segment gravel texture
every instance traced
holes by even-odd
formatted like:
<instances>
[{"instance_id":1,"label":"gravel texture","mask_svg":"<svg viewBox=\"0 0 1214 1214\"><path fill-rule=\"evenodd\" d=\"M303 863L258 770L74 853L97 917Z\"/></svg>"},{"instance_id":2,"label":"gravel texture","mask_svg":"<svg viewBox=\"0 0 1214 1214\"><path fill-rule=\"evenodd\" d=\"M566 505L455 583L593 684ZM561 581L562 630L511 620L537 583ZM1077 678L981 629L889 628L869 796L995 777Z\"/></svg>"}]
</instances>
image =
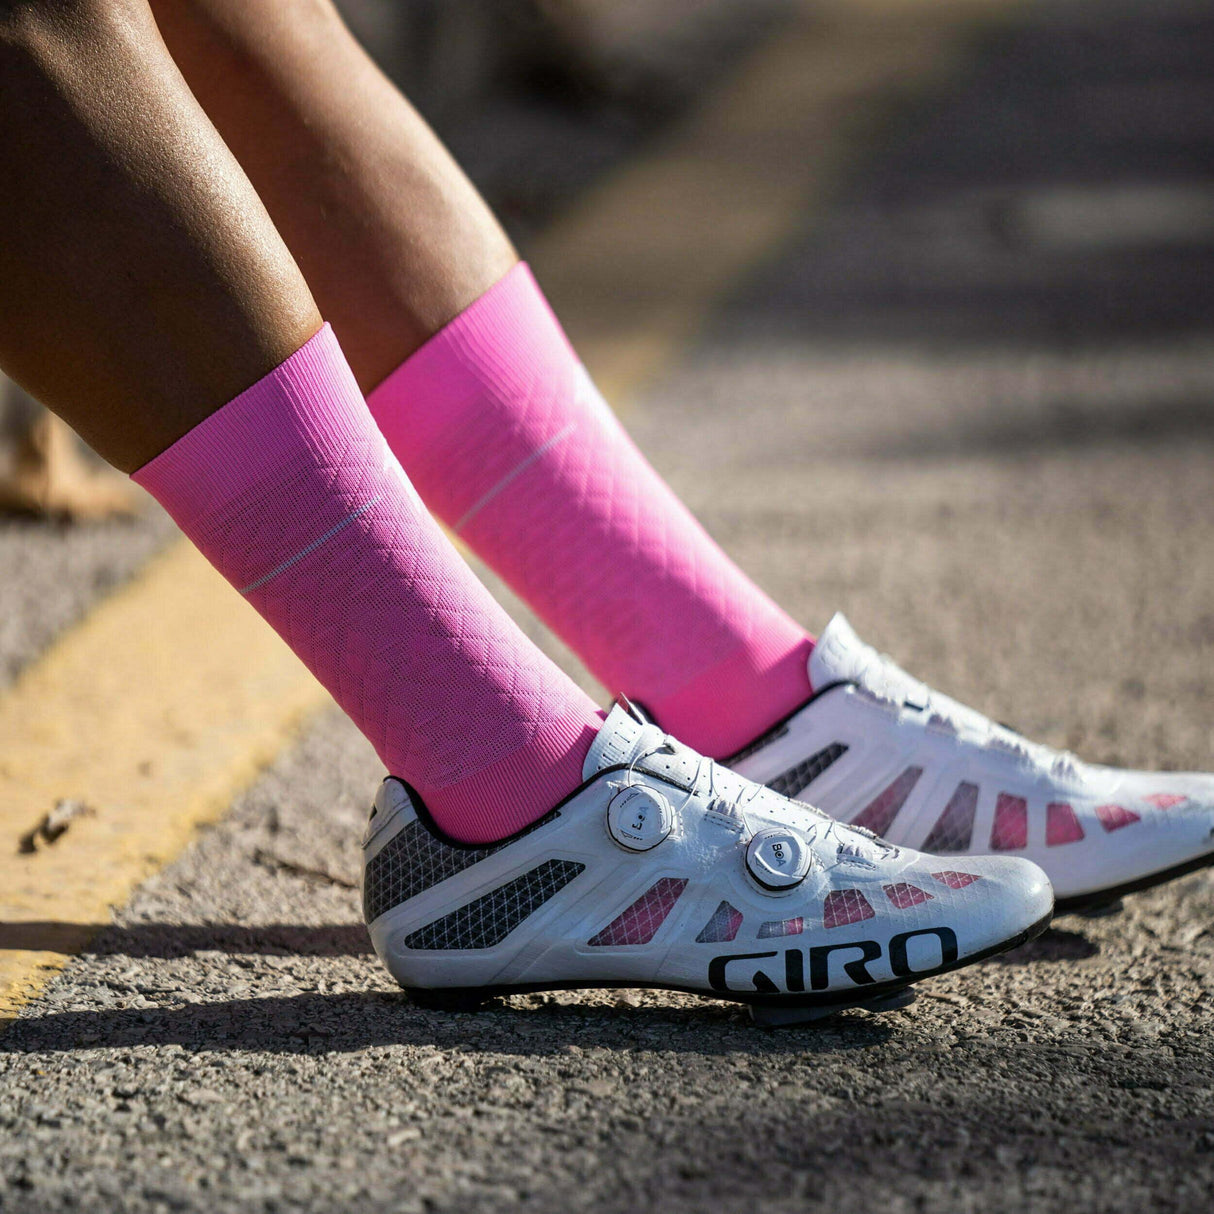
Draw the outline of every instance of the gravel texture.
<instances>
[{"instance_id":1,"label":"gravel texture","mask_svg":"<svg viewBox=\"0 0 1214 1214\"><path fill-rule=\"evenodd\" d=\"M1051 1209L1119 1211L1205 1209L1214 1161L1214 1058L1207 1043L1214 967L1214 884L1203 875L1131 901L1124 915L1068 921L1010 957L926 984L912 1009L880 1016L849 1012L819 1027L764 1033L730 1005L661 993L607 992L512 998L474 1016L414 1009L377 967L357 915L355 834L377 774L375 761L349 725L329 716L175 866L152 881L0 1042L3 1209L193 1209L594 1210L727 1208L743 1200L765 1210L800 1209Z\"/></svg>"}]
</instances>

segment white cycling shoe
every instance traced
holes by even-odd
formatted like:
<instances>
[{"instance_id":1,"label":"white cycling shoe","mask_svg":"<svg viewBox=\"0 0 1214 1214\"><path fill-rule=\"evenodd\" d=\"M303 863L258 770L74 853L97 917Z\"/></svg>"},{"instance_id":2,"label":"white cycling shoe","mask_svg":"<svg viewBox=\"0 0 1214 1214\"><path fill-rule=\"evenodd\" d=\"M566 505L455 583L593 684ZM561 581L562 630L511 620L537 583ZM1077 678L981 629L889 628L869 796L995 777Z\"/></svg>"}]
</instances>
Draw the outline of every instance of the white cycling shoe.
<instances>
[{"instance_id":1,"label":"white cycling shoe","mask_svg":"<svg viewBox=\"0 0 1214 1214\"><path fill-rule=\"evenodd\" d=\"M889 659L859 640L842 614L834 617L819 639L810 660L810 681L816 692L805 705L726 763L739 773L792 797L812 797L814 804L839 819L870 829L890 842L949 857L997 854L1025 857L1041 867L1054 885L1058 913L1095 909L1115 902L1122 894L1151 886L1214 862L1214 775L1126 771L1084 763L1073 755L1033 743L908 676Z\"/></svg>"},{"instance_id":2,"label":"white cycling shoe","mask_svg":"<svg viewBox=\"0 0 1214 1214\"><path fill-rule=\"evenodd\" d=\"M582 786L541 821L501 844L473 847L454 844L437 832L414 792L392 776L379 789L364 843L364 910L376 951L396 980L427 1006L467 1009L497 994L591 987L659 987L747 1003L763 1025L799 1023L854 1005L882 1011L911 1002L910 984L1008 949L1044 931L1052 911L1052 891L1042 872L1029 862L992 856L954 865L886 844L730 772L675 742L621 701L610 713L587 758Z\"/></svg>"}]
</instances>

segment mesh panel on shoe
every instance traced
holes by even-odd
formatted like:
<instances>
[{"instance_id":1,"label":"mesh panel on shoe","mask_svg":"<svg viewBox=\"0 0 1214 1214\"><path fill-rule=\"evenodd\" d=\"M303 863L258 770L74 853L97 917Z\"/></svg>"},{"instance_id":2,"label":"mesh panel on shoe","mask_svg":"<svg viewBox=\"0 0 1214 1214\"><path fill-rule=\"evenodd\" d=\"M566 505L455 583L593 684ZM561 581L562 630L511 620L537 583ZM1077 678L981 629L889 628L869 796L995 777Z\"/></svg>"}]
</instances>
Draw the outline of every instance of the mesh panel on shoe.
<instances>
[{"instance_id":1,"label":"mesh panel on shoe","mask_svg":"<svg viewBox=\"0 0 1214 1214\"><path fill-rule=\"evenodd\" d=\"M824 928L830 929L873 918L876 912L861 891L854 889L831 891L824 900Z\"/></svg>"},{"instance_id":2,"label":"mesh panel on shoe","mask_svg":"<svg viewBox=\"0 0 1214 1214\"><path fill-rule=\"evenodd\" d=\"M459 848L450 846L430 832L420 820L412 820L367 863L364 876L363 901L365 919L369 924L386 912L501 850L512 842L547 824L559 816L559 811L553 811L509 840L479 848Z\"/></svg>"},{"instance_id":3,"label":"mesh panel on shoe","mask_svg":"<svg viewBox=\"0 0 1214 1214\"><path fill-rule=\"evenodd\" d=\"M767 782L767 787L780 794L791 798L796 796L806 788L844 754L848 748L846 744L834 743L824 748Z\"/></svg>"},{"instance_id":4,"label":"mesh panel on shoe","mask_svg":"<svg viewBox=\"0 0 1214 1214\"><path fill-rule=\"evenodd\" d=\"M980 880L980 875L957 871L948 870L946 871L932 873L931 876L936 880L952 889L960 889Z\"/></svg>"},{"instance_id":5,"label":"mesh panel on shoe","mask_svg":"<svg viewBox=\"0 0 1214 1214\"><path fill-rule=\"evenodd\" d=\"M1095 813L1107 833L1125 827L1141 820L1139 814L1122 806L1114 804L1096 806Z\"/></svg>"},{"instance_id":6,"label":"mesh panel on shoe","mask_svg":"<svg viewBox=\"0 0 1214 1214\"><path fill-rule=\"evenodd\" d=\"M915 765L907 768L853 820L853 824L867 829L879 836L885 835L921 776L923 769Z\"/></svg>"},{"instance_id":7,"label":"mesh panel on shoe","mask_svg":"<svg viewBox=\"0 0 1214 1214\"><path fill-rule=\"evenodd\" d=\"M922 850L932 853L965 852L970 848L975 814L979 791L978 785L961 781L922 846Z\"/></svg>"},{"instance_id":8,"label":"mesh panel on shoe","mask_svg":"<svg viewBox=\"0 0 1214 1214\"><path fill-rule=\"evenodd\" d=\"M905 882L883 885L883 890L892 905L899 909L909 909L933 898L933 895L918 887Z\"/></svg>"},{"instance_id":9,"label":"mesh panel on shoe","mask_svg":"<svg viewBox=\"0 0 1214 1214\"><path fill-rule=\"evenodd\" d=\"M742 913L726 901L722 901L712 916L696 938L696 942L707 943L729 942L735 939L743 921Z\"/></svg>"},{"instance_id":10,"label":"mesh panel on shoe","mask_svg":"<svg viewBox=\"0 0 1214 1214\"><path fill-rule=\"evenodd\" d=\"M666 877L658 881L588 942L589 946L617 946L649 943L673 908L688 882L684 879Z\"/></svg>"},{"instance_id":11,"label":"mesh panel on shoe","mask_svg":"<svg viewBox=\"0 0 1214 1214\"><path fill-rule=\"evenodd\" d=\"M1146 796L1144 800L1162 810L1167 810L1189 799L1185 795L1160 793Z\"/></svg>"},{"instance_id":12,"label":"mesh panel on shoe","mask_svg":"<svg viewBox=\"0 0 1214 1214\"><path fill-rule=\"evenodd\" d=\"M997 800L990 841L991 850L1019 850L1027 846L1027 834L1028 828L1026 799L1001 792Z\"/></svg>"},{"instance_id":13,"label":"mesh panel on shoe","mask_svg":"<svg viewBox=\"0 0 1214 1214\"><path fill-rule=\"evenodd\" d=\"M1085 833L1072 806L1068 803L1052 802L1047 805L1046 846L1057 846L1079 841L1085 837Z\"/></svg>"},{"instance_id":14,"label":"mesh panel on shoe","mask_svg":"<svg viewBox=\"0 0 1214 1214\"><path fill-rule=\"evenodd\" d=\"M586 866L577 862L552 859L409 935L404 942L407 948L421 950L482 949L495 946L528 917L582 872Z\"/></svg>"},{"instance_id":15,"label":"mesh panel on shoe","mask_svg":"<svg viewBox=\"0 0 1214 1214\"><path fill-rule=\"evenodd\" d=\"M760 927L756 937L762 939L801 934L804 928L804 918L799 916L790 919L764 922Z\"/></svg>"}]
</instances>

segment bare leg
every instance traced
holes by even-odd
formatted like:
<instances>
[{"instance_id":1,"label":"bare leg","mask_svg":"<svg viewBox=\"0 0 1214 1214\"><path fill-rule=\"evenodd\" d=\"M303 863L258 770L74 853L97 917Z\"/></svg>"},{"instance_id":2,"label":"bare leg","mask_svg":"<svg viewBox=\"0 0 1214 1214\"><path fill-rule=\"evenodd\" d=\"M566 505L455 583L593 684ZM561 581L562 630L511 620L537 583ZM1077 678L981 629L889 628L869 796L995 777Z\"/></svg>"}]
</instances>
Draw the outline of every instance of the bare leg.
<instances>
[{"instance_id":1,"label":"bare leg","mask_svg":"<svg viewBox=\"0 0 1214 1214\"><path fill-rule=\"evenodd\" d=\"M411 352L506 273L518 258L491 212L433 133L355 41L328 0L154 0L155 14L170 49L194 91L259 192L337 334L364 391L376 386Z\"/></svg>"},{"instance_id":2,"label":"bare leg","mask_svg":"<svg viewBox=\"0 0 1214 1214\"><path fill-rule=\"evenodd\" d=\"M193 97L165 49L145 0L4 0L0 10L0 231L0 365L25 388L66 420L107 459L125 471L140 467L208 415L290 356L320 327L320 317L297 267L246 178Z\"/></svg>"}]
</instances>

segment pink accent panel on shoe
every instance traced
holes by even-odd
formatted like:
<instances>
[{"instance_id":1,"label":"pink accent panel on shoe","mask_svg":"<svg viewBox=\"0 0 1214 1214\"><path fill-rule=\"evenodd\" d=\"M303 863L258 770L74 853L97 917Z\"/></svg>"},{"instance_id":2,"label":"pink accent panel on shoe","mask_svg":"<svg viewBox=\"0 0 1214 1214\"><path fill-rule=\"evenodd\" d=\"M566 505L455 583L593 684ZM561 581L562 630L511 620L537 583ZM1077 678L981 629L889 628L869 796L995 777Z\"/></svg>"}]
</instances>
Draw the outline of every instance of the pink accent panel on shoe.
<instances>
[{"instance_id":1,"label":"pink accent panel on shoe","mask_svg":"<svg viewBox=\"0 0 1214 1214\"><path fill-rule=\"evenodd\" d=\"M335 338L327 325L279 368L215 413L134 475L160 501L201 551L273 626L367 736L388 768L415 786L443 829L462 841L485 843L533 822L580 784L582 763L602 719L592 702L528 641L470 571L421 504L368 412Z\"/></svg>"},{"instance_id":2,"label":"pink accent panel on shoe","mask_svg":"<svg viewBox=\"0 0 1214 1214\"><path fill-rule=\"evenodd\" d=\"M1160 793L1146 796L1144 800L1149 803L1162 810L1167 810L1189 799L1184 795Z\"/></svg>"},{"instance_id":3,"label":"pink accent panel on shoe","mask_svg":"<svg viewBox=\"0 0 1214 1214\"><path fill-rule=\"evenodd\" d=\"M589 946L623 946L649 943L676 904L687 884L687 880L667 877L658 881L588 942Z\"/></svg>"},{"instance_id":4,"label":"pink accent panel on shoe","mask_svg":"<svg viewBox=\"0 0 1214 1214\"><path fill-rule=\"evenodd\" d=\"M1047 805L1046 842L1047 846L1057 846L1083 840L1085 834L1072 806L1067 803L1054 802Z\"/></svg>"},{"instance_id":5,"label":"pink accent panel on shoe","mask_svg":"<svg viewBox=\"0 0 1214 1214\"><path fill-rule=\"evenodd\" d=\"M1114 804L1096 806L1095 812L1106 832L1111 832L1128 826L1141 820L1140 815L1122 806Z\"/></svg>"},{"instance_id":6,"label":"pink accent panel on shoe","mask_svg":"<svg viewBox=\"0 0 1214 1214\"><path fill-rule=\"evenodd\" d=\"M929 853L964 852L969 850L979 791L977 784L967 782L960 782L945 808L922 846L922 850Z\"/></svg>"},{"instance_id":7,"label":"pink accent panel on shoe","mask_svg":"<svg viewBox=\"0 0 1214 1214\"><path fill-rule=\"evenodd\" d=\"M831 891L824 900L824 928L831 929L875 917L875 912L863 893L855 889Z\"/></svg>"},{"instance_id":8,"label":"pink accent panel on shoe","mask_svg":"<svg viewBox=\"0 0 1214 1214\"><path fill-rule=\"evenodd\" d=\"M397 369L368 399L374 416L427 503L536 610L613 693L624 692L649 709L669 732L704 753L720 758L744 746L810 695L807 663L813 640L732 563L637 450L582 368L526 265L521 263Z\"/></svg>"},{"instance_id":9,"label":"pink accent panel on shoe","mask_svg":"<svg viewBox=\"0 0 1214 1214\"><path fill-rule=\"evenodd\" d=\"M957 871L947 870L930 874L936 880L952 889L961 889L981 879L980 875Z\"/></svg>"},{"instance_id":10,"label":"pink accent panel on shoe","mask_svg":"<svg viewBox=\"0 0 1214 1214\"><path fill-rule=\"evenodd\" d=\"M867 829L880 836L886 833L903 806L922 774L922 767L908 767L855 818L852 824Z\"/></svg>"},{"instance_id":11,"label":"pink accent panel on shoe","mask_svg":"<svg viewBox=\"0 0 1214 1214\"><path fill-rule=\"evenodd\" d=\"M990 842L991 850L1015 850L1024 848L1027 844L1027 836L1028 824L1026 799L1007 794L999 793L997 801Z\"/></svg>"},{"instance_id":12,"label":"pink accent panel on shoe","mask_svg":"<svg viewBox=\"0 0 1214 1214\"><path fill-rule=\"evenodd\" d=\"M929 900L932 900L933 896L920 888L907 883L896 883L881 887L889 900L897 909L908 909Z\"/></svg>"}]
</instances>

